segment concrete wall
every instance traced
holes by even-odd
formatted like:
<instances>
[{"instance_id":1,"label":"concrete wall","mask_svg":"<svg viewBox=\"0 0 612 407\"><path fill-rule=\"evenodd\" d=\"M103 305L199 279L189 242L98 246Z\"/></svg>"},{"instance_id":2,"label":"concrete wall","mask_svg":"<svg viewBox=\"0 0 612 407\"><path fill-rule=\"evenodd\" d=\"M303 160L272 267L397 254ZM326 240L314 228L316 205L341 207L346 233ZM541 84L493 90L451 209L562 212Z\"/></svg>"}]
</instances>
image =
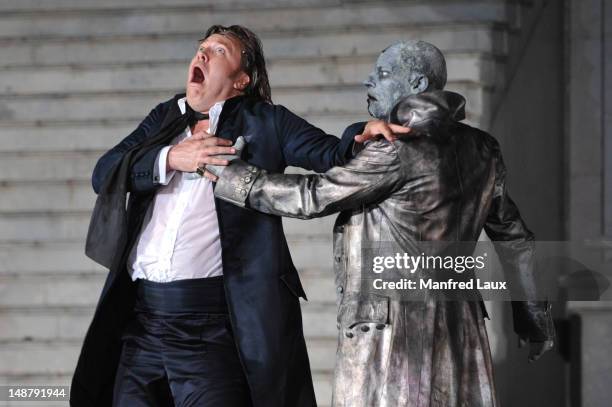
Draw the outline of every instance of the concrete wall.
<instances>
[{"instance_id":1,"label":"concrete wall","mask_svg":"<svg viewBox=\"0 0 612 407\"><path fill-rule=\"evenodd\" d=\"M583 242L594 249L598 249L608 280L612 281L612 247L610 243L612 236L612 113L609 108L612 101L612 64L609 59L612 54L612 4L606 0L567 1L567 31L569 40L567 44L567 96L566 117L568 154L567 159L567 207L566 214L568 239ZM568 311L580 324L572 335L575 340L575 351L572 355L572 406L609 406L612 395L610 380L612 373L612 359L609 353L612 348L612 302L594 302L573 302L568 305Z\"/></svg>"},{"instance_id":2,"label":"concrete wall","mask_svg":"<svg viewBox=\"0 0 612 407\"><path fill-rule=\"evenodd\" d=\"M564 9L562 1L548 1L541 11L535 26L526 35L525 47L516 58L516 68L508 73L507 88L502 92L500 105L492 114L491 134L500 141L508 173L508 185L511 196L518 206L527 224L539 240L562 240L564 236L564 144L564 36L563 25ZM563 406L565 402L565 364L557 348L532 365L527 362L527 353L525 349L518 350L516 336L512 330L512 319L509 303L501 304L493 304L491 327L497 341L501 341L495 354L495 375L499 397L503 407ZM560 309L561 304L553 304L554 309Z\"/></svg>"}]
</instances>

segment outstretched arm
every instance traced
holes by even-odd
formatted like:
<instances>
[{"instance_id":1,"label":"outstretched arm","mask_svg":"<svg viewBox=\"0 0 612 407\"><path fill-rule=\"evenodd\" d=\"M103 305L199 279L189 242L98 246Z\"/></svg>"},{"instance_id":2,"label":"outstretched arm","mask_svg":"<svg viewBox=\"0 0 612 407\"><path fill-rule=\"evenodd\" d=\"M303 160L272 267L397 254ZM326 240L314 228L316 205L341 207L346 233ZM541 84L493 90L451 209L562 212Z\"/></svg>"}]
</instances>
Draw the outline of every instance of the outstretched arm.
<instances>
[{"instance_id":1,"label":"outstretched arm","mask_svg":"<svg viewBox=\"0 0 612 407\"><path fill-rule=\"evenodd\" d=\"M354 156L354 152L362 148L361 144L374 138L383 137L392 143L399 135L408 134L411 129L397 125L388 123L382 120L371 120L367 122L358 122L346 128L341 138L339 139L322 131L282 106L276 106L275 124L286 165L298 167L322 173L335 166L344 165Z\"/></svg>"},{"instance_id":2,"label":"outstretched arm","mask_svg":"<svg viewBox=\"0 0 612 407\"><path fill-rule=\"evenodd\" d=\"M167 110L165 105L161 103L154 108L132 133L111 149L104 154L97 162L92 175L92 185L96 194L99 192L107 177L112 168L120 163L126 152L136 145L141 143L146 139L157 132L162 122ZM143 159L133 165L131 169L130 180L130 190L137 189L141 182L150 178L152 185L153 173L153 165L158 152L164 146L159 146L155 151L151 150Z\"/></svg>"},{"instance_id":3,"label":"outstretched arm","mask_svg":"<svg viewBox=\"0 0 612 407\"><path fill-rule=\"evenodd\" d=\"M549 303L541 299L537 291L536 277L534 273L535 261L535 245L533 233L529 230L521 217L517 207L508 194L506 187L506 170L498 144L495 145L497 158L496 171L496 181L493 202L485 226L485 230L493 242L506 275L510 281L513 292L527 301L512 301L514 329L519 337L519 346L524 346L528 341L530 345L530 361L537 360L543 353L552 348L555 334Z\"/></svg>"},{"instance_id":4,"label":"outstretched arm","mask_svg":"<svg viewBox=\"0 0 612 407\"><path fill-rule=\"evenodd\" d=\"M302 175L290 174L270 174L243 161L234 161L222 171L215 189L215 196L241 206L246 206L264 213L305 219L325 216L342 210L356 208L385 198L401 186L399 182L402 178L400 162L395 145L384 141L377 141L370 144L346 165L333 168L323 174Z\"/></svg>"}]
</instances>

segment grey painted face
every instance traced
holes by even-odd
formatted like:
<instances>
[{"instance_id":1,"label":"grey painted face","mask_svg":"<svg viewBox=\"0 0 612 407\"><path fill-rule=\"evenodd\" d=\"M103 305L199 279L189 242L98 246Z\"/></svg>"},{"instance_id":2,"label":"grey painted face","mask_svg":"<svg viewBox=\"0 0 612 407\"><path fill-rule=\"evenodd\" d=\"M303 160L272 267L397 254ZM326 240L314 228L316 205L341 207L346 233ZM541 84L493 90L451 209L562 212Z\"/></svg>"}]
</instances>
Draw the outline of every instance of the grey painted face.
<instances>
[{"instance_id":1,"label":"grey painted face","mask_svg":"<svg viewBox=\"0 0 612 407\"><path fill-rule=\"evenodd\" d=\"M427 90L442 89L446 81L446 68L444 59L440 51L432 45L422 41L406 41L391 45L382 52L377 60L374 70L364 83L368 90L368 111L374 118L386 119L394 105L401 99L412 94L420 93Z\"/></svg>"}]
</instances>

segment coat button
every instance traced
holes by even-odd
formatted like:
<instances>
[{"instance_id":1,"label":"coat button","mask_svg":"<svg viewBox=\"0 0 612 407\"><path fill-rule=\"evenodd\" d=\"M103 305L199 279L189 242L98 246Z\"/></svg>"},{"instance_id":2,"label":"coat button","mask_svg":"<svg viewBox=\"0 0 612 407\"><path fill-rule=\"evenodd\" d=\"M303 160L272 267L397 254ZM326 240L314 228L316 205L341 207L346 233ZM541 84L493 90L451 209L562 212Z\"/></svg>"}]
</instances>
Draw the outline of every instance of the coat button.
<instances>
[{"instance_id":1,"label":"coat button","mask_svg":"<svg viewBox=\"0 0 612 407\"><path fill-rule=\"evenodd\" d=\"M361 328L361 331L364 332L368 332L370 330L369 326L365 325L364 324Z\"/></svg>"},{"instance_id":2,"label":"coat button","mask_svg":"<svg viewBox=\"0 0 612 407\"><path fill-rule=\"evenodd\" d=\"M383 330L385 328L385 324L377 324L376 327L376 329L381 330Z\"/></svg>"},{"instance_id":3,"label":"coat button","mask_svg":"<svg viewBox=\"0 0 612 407\"><path fill-rule=\"evenodd\" d=\"M351 332L346 332L345 334L347 338L353 338L354 336L355 335Z\"/></svg>"}]
</instances>

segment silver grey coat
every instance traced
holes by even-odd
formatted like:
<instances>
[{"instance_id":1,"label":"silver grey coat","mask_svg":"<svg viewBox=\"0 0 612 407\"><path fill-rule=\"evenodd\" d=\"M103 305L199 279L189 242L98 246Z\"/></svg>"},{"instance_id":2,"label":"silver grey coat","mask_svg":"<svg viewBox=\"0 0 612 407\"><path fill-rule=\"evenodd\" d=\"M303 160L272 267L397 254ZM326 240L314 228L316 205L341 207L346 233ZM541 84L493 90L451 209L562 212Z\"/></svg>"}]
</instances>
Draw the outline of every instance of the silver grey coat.
<instances>
[{"instance_id":1,"label":"silver grey coat","mask_svg":"<svg viewBox=\"0 0 612 407\"><path fill-rule=\"evenodd\" d=\"M504 268L514 274L527 291L532 284L533 235L526 227L506 190L504 166L498 142L487 133L458 122L462 118L464 101L460 95L443 91L414 97L393 111L394 121L411 125L416 135L390 143L383 141L370 142L350 163L321 175L295 175L269 174L242 161L234 162L224 170L215 190L215 196L265 213L308 219L341 211L334 227L334 268L339 304L338 313L339 333L332 405L338 407L436 407L497 406L492 371L492 364L481 304L477 302L428 300L407 302L366 292L361 289L362 274L368 267L361 267L363 242L392 241L408 253L421 241L476 241L484 228L491 239L499 242L499 250L505 251ZM547 304L531 302L513 302L515 332L536 342L552 339L554 332Z\"/></svg>"}]
</instances>

